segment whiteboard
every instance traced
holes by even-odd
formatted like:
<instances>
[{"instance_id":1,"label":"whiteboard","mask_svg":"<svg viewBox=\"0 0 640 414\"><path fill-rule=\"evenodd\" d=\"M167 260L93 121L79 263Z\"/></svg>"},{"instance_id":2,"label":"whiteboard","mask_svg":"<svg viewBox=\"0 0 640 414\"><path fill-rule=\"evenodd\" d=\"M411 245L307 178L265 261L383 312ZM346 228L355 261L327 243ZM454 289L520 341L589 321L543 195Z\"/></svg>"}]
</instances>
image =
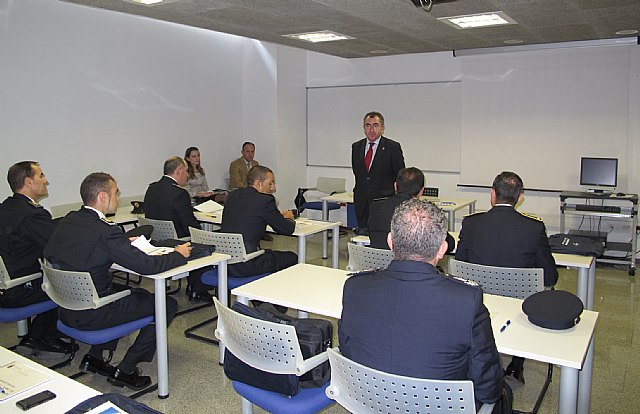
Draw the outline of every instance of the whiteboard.
<instances>
[{"instance_id":1,"label":"whiteboard","mask_svg":"<svg viewBox=\"0 0 640 414\"><path fill-rule=\"evenodd\" d=\"M460 172L461 134L461 81L448 81L442 82L390 84L329 87L307 87L307 166L351 167L351 143L364 138L363 118L366 113L377 110L385 117L385 136L399 142L402 146L406 164L427 171Z\"/></svg>"}]
</instances>

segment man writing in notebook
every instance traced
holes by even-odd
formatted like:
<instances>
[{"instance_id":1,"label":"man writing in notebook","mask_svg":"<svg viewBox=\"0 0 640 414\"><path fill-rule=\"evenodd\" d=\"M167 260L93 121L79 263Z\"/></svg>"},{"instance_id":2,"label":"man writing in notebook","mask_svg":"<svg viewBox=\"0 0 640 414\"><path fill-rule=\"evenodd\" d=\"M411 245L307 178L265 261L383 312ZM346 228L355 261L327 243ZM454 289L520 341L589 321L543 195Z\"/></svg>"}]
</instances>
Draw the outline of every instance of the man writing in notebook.
<instances>
[{"instance_id":1,"label":"man writing in notebook","mask_svg":"<svg viewBox=\"0 0 640 414\"><path fill-rule=\"evenodd\" d=\"M83 180L80 189L83 206L80 210L69 213L58 225L44 251L45 258L53 265L63 270L89 272L99 297L104 297L125 289L122 285L114 284L112 274L108 271L114 262L139 274L155 274L185 264L190 254L191 246L187 243L177 246L174 252L164 255L150 256L133 246L120 228L104 216L117 211L120 193L113 177L105 173L92 173ZM137 365L141 362L151 362L156 350L155 326L151 324L141 329L137 337L117 367L111 366L103 357L103 351L116 349L118 340L92 346L81 362L80 369L85 372L93 372L107 377L107 381L116 386L138 390L148 387L151 383L150 377L142 375ZM69 326L85 330L95 330L115 326L156 314L153 294L141 288L129 288L132 293L100 308L80 311L60 309L60 319ZM166 297L167 323L171 322L178 308L175 298Z\"/></svg>"}]
</instances>

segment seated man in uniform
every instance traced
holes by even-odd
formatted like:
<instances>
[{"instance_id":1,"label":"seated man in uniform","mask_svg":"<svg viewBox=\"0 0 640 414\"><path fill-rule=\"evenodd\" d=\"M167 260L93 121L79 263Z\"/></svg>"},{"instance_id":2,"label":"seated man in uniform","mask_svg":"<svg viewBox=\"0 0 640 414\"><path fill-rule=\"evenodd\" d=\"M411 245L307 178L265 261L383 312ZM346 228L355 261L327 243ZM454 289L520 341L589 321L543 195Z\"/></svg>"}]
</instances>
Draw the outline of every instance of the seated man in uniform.
<instances>
[{"instance_id":1,"label":"seated man in uniform","mask_svg":"<svg viewBox=\"0 0 640 414\"><path fill-rule=\"evenodd\" d=\"M173 221L178 238L190 237L189 227L200 229L200 225L193 212L191 201L188 191L184 188L188 180L187 162L182 158L175 156L165 160L163 176L159 181L150 184L144 197L145 217L151 219ZM200 282L200 275L207 269L200 269L189 273L188 284L186 291L189 301L212 303L212 299L205 286Z\"/></svg>"},{"instance_id":2,"label":"seated man in uniform","mask_svg":"<svg viewBox=\"0 0 640 414\"><path fill-rule=\"evenodd\" d=\"M256 166L251 169L247 177L247 187L231 192L224 207L221 229L221 232L242 234L247 254L260 250L260 240L265 233L267 224L277 233L287 235L294 234L295 224L293 213L289 210L280 212L276 205L275 199L272 194L275 190L275 178L272 170L263 166ZM266 250L265 253L247 262L228 265L229 276L246 277L284 269L297 263L297 256L294 252Z\"/></svg>"},{"instance_id":3,"label":"seated man in uniform","mask_svg":"<svg viewBox=\"0 0 640 414\"><path fill-rule=\"evenodd\" d=\"M397 206L410 199L420 197L423 193L425 182L424 174L418 169L414 167L400 169L394 182L395 196L375 200L370 206L369 222L368 220L370 243L370 247L389 250L389 246L387 243L387 237L390 230L390 225L393 214ZM453 237L447 233L446 239L448 247L447 254L455 249L455 241Z\"/></svg>"},{"instance_id":4,"label":"seated man in uniform","mask_svg":"<svg viewBox=\"0 0 640 414\"><path fill-rule=\"evenodd\" d=\"M467 262L491 266L523 268L544 268L544 285L549 288L557 284L558 272L550 248L544 223L540 219L524 215L518 212L514 207L523 199L523 181L516 173L504 171L494 179L491 192L491 210L467 216L462 223L456 255L456 259ZM508 381L515 387L524 384L523 368L524 358L514 357L506 371Z\"/></svg>"},{"instance_id":5,"label":"seated man in uniform","mask_svg":"<svg viewBox=\"0 0 640 414\"><path fill-rule=\"evenodd\" d=\"M115 213L119 200L119 191L113 177L105 173L92 173L83 180L80 190L83 206L80 210L71 212L61 220L44 250L45 258L55 266L63 270L89 272L99 296L103 297L128 288L113 283L113 278L109 270L115 262L140 274L156 274L187 263L191 248L189 243L179 245L174 252L164 255L150 256L133 246L120 228L105 218L106 214ZM107 377L107 381L114 385L139 390L151 385L150 377L142 375L137 363L152 361L156 348L155 326L151 324L141 329L135 341L116 368L103 359L103 350L116 350L118 339L105 344L92 346L81 362L80 369L85 372L93 372ZM129 288L131 294L98 309L77 311L60 309L60 319L69 326L86 330L104 329L155 314L153 294L141 288ZM172 298L166 298L167 323L171 322L178 308L177 302Z\"/></svg>"},{"instance_id":6,"label":"seated man in uniform","mask_svg":"<svg viewBox=\"0 0 640 414\"><path fill-rule=\"evenodd\" d=\"M43 257L43 250L55 228L51 214L37 202L48 196L48 182L38 163L34 161L22 161L11 166L6 176L13 194L0 205L0 252L10 277L13 279L41 272L38 260ZM31 322L28 334L22 338L17 348L19 352L45 358L47 353L64 354L72 352L71 344L62 341L56 328L58 313L57 308L36 316ZM0 306L4 308L15 308L42 302L49 300L47 294L41 289L42 277L26 283L0 292Z\"/></svg>"},{"instance_id":7,"label":"seated man in uniform","mask_svg":"<svg viewBox=\"0 0 640 414\"><path fill-rule=\"evenodd\" d=\"M436 265L446 252L447 219L444 213L432 203L413 198L399 205L393 216L388 242L395 258L385 270L361 272L347 279L343 288L342 312L338 330L340 351L347 357L366 366L389 373L419 378L473 381L476 400L483 403L495 403L503 394L503 374L491 326L489 313L483 303L483 292L476 283L448 276L437 271Z\"/></svg>"}]
</instances>

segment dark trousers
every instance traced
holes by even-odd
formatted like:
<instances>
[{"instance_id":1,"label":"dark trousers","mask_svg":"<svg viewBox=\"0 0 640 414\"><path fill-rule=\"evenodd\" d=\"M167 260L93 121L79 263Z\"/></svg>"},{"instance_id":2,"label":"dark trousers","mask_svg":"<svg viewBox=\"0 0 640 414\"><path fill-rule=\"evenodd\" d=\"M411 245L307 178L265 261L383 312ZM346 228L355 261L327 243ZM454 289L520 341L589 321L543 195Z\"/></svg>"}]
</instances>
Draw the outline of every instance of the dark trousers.
<instances>
[{"instance_id":1,"label":"dark trousers","mask_svg":"<svg viewBox=\"0 0 640 414\"><path fill-rule=\"evenodd\" d=\"M50 299L46 293L41 289L42 279L40 278L19 286L4 291L0 296L0 307L9 308L16 308L34 304L46 301ZM28 335L36 339L42 340L55 337L59 334L56 327L58 316L58 309L56 308L40 314L34 317L31 322Z\"/></svg>"},{"instance_id":2,"label":"dark trousers","mask_svg":"<svg viewBox=\"0 0 640 414\"><path fill-rule=\"evenodd\" d=\"M232 264L228 265L228 275L232 277L248 277L266 273L270 273L285 269L298 263L298 257L295 253L287 251L280 251L266 250L265 253L247 262Z\"/></svg>"},{"instance_id":3,"label":"dark trousers","mask_svg":"<svg viewBox=\"0 0 640 414\"><path fill-rule=\"evenodd\" d=\"M214 267L208 266L198 269L189 272L187 279L188 285L190 285L193 292L205 292L211 288L211 286L204 285L201 281L201 275L207 271L211 270Z\"/></svg>"},{"instance_id":4,"label":"dark trousers","mask_svg":"<svg viewBox=\"0 0 640 414\"><path fill-rule=\"evenodd\" d=\"M155 303L153 294L141 288L133 288L131 294L99 309L83 311L62 311L61 316L63 322L79 329L101 329L115 326L155 314ZM141 329L137 337L118 366L124 373L132 373L139 362L151 362L154 356L156 347L155 327L153 323ZM101 359L104 350L114 351L117 347L118 339L106 343L92 346L88 354ZM167 296L166 300L167 314L167 324L171 323L178 309L178 305L175 299ZM116 290L127 289L123 286L113 284Z\"/></svg>"}]
</instances>

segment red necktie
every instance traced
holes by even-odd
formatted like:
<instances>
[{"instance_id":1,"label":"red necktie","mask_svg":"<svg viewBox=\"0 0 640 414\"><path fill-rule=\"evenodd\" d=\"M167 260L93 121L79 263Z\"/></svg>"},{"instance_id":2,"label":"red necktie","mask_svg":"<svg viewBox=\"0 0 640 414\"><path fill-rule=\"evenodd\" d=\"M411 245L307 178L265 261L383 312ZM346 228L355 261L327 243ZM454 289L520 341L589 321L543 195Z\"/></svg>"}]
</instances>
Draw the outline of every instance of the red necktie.
<instances>
[{"instance_id":1,"label":"red necktie","mask_svg":"<svg viewBox=\"0 0 640 414\"><path fill-rule=\"evenodd\" d=\"M368 150L365 156L364 163L365 161L365 165L367 172L368 172L370 168L373 156L373 148L375 144L374 142L370 142L369 145L370 145Z\"/></svg>"}]
</instances>

